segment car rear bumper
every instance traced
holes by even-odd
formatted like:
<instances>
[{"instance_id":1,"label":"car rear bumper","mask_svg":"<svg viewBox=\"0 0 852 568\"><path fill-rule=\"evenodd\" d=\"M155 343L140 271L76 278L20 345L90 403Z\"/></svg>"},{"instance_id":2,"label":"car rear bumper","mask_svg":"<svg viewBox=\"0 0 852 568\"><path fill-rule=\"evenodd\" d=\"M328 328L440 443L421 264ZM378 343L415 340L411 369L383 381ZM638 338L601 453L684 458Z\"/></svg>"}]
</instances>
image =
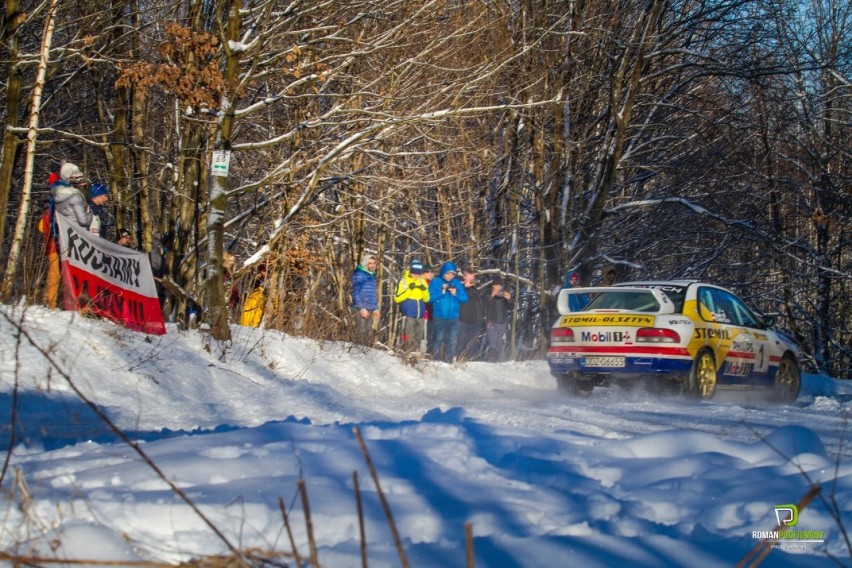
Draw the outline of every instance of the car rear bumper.
<instances>
[{"instance_id":1,"label":"car rear bumper","mask_svg":"<svg viewBox=\"0 0 852 568\"><path fill-rule=\"evenodd\" d=\"M676 375L686 375L691 369L693 361L690 357L655 355L640 355L634 356L623 354L615 355L624 358L624 365L616 367L604 366L597 366L589 363L587 359L588 354L552 349L547 352L547 359L552 374L565 374L570 373L582 375L587 374L593 375L626 376L671 374Z\"/></svg>"}]
</instances>

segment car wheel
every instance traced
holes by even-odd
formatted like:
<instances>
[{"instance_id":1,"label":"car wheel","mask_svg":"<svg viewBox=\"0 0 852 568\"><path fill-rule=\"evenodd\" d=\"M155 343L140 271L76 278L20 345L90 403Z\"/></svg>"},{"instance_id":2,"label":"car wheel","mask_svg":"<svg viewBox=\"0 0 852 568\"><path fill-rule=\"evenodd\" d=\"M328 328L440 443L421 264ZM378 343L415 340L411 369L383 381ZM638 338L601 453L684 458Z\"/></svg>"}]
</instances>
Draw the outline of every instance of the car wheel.
<instances>
[{"instance_id":1,"label":"car wheel","mask_svg":"<svg viewBox=\"0 0 852 568\"><path fill-rule=\"evenodd\" d=\"M594 382L590 380L581 380L572 375L557 375L556 377L558 389L564 393L576 396L588 396L592 391L594 387Z\"/></svg>"},{"instance_id":2,"label":"car wheel","mask_svg":"<svg viewBox=\"0 0 852 568\"><path fill-rule=\"evenodd\" d=\"M782 358L775 376L773 387L772 400L784 404L792 404L798 397L801 387L801 373L795 360L790 354L785 354Z\"/></svg>"},{"instance_id":3,"label":"car wheel","mask_svg":"<svg viewBox=\"0 0 852 568\"><path fill-rule=\"evenodd\" d=\"M704 399L708 399L712 398L716 390L717 380L715 360L711 351L707 350L702 350L696 358L693 364L692 369L684 387L685 394L697 398Z\"/></svg>"}]
</instances>

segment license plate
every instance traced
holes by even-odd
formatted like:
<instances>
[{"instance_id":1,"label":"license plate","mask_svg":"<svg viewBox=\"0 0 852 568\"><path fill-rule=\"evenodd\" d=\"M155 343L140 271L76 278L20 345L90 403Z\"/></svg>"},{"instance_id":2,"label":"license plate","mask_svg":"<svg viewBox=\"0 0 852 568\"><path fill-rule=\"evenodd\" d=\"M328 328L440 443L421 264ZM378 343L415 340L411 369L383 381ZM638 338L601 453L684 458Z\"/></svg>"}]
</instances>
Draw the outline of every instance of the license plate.
<instances>
[{"instance_id":1,"label":"license plate","mask_svg":"<svg viewBox=\"0 0 852 568\"><path fill-rule=\"evenodd\" d=\"M588 356L584 358L584 366L589 367L603 367L614 368L625 367L625 357L607 356Z\"/></svg>"}]
</instances>

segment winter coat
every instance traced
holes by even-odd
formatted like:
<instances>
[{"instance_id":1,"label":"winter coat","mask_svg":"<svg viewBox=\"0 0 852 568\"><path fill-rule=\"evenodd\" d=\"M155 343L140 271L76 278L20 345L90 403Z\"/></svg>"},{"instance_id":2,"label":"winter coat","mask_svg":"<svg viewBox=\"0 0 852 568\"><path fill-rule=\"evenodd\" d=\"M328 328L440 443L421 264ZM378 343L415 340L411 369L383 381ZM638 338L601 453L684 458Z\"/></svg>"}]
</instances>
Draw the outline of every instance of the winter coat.
<instances>
[{"instance_id":1,"label":"winter coat","mask_svg":"<svg viewBox=\"0 0 852 568\"><path fill-rule=\"evenodd\" d=\"M427 305L430 300L428 284L422 274L412 275L410 270L406 270L400 280L394 300L400 307L400 312L405 316L418 319L425 318Z\"/></svg>"},{"instance_id":2,"label":"winter coat","mask_svg":"<svg viewBox=\"0 0 852 568\"><path fill-rule=\"evenodd\" d=\"M512 305L512 301L505 298L502 294L496 296L488 295L484 301L484 311L486 323L503 325L507 323L509 311Z\"/></svg>"},{"instance_id":3,"label":"winter coat","mask_svg":"<svg viewBox=\"0 0 852 568\"><path fill-rule=\"evenodd\" d=\"M251 327L259 327L263 317L266 298L265 288L262 286L258 286L248 296L244 304L240 320L240 325Z\"/></svg>"},{"instance_id":4,"label":"winter coat","mask_svg":"<svg viewBox=\"0 0 852 568\"><path fill-rule=\"evenodd\" d=\"M100 221L99 232L100 237L111 241L115 241L115 219L110 207L103 205L98 205L90 201L89 202L89 206L94 216L98 217Z\"/></svg>"},{"instance_id":5,"label":"winter coat","mask_svg":"<svg viewBox=\"0 0 852 568\"><path fill-rule=\"evenodd\" d=\"M590 300L587 294L573 294L568 297L569 308L571 312L576 312L581 311L587 305ZM569 289L574 288L570 282L571 276L576 273L570 272L566 275L564 288Z\"/></svg>"},{"instance_id":6,"label":"winter coat","mask_svg":"<svg viewBox=\"0 0 852 568\"><path fill-rule=\"evenodd\" d=\"M484 293L474 285L465 289L468 298L467 302L460 306L459 317L460 322L474 325L478 324L481 325L484 320L483 309Z\"/></svg>"},{"instance_id":7,"label":"winter coat","mask_svg":"<svg viewBox=\"0 0 852 568\"><path fill-rule=\"evenodd\" d=\"M369 272L366 267L362 265L358 265L353 274L352 281L352 306L358 310L365 309L372 311L378 309L377 279L374 273Z\"/></svg>"},{"instance_id":8,"label":"winter coat","mask_svg":"<svg viewBox=\"0 0 852 568\"><path fill-rule=\"evenodd\" d=\"M46 207L39 220L37 226L38 231L44 236L44 250L45 256L57 253L56 239L51 225L52 217L50 207Z\"/></svg>"},{"instance_id":9,"label":"winter coat","mask_svg":"<svg viewBox=\"0 0 852 568\"><path fill-rule=\"evenodd\" d=\"M93 218L93 214L80 190L61 179L55 182L50 189L55 206L55 212L63 215L84 228L88 228Z\"/></svg>"},{"instance_id":10,"label":"winter coat","mask_svg":"<svg viewBox=\"0 0 852 568\"><path fill-rule=\"evenodd\" d=\"M440 270L439 275L432 280L429 285L429 290L430 300L433 307L432 316L435 319L458 319L461 304L468 301L468 296L463 284L458 278L454 277L448 282L444 280L443 276L450 271L456 271L455 265L451 263L445 263ZM449 288L456 288L455 296L449 292ZM447 292L443 288L444 284L448 285Z\"/></svg>"}]
</instances>

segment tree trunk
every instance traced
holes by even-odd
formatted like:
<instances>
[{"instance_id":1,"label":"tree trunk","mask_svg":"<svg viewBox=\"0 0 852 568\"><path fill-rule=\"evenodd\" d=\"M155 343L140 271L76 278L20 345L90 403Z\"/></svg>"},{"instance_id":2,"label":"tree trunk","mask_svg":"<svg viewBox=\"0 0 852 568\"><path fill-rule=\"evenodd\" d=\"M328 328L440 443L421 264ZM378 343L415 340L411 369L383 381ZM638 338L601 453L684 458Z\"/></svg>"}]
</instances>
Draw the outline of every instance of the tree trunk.
<instances>
[{"instance_id":1,"label":"tree trunk","mask_svg":"<svg viewBox=\"0 0 852 568\"><path fill-rule=\"evenodd\" d=\"M18 118L21 103L20 96L22 81L23 68L19 60L19 43L18 28L24 20L23 16L20 12L19 0L6 0L5 29L2 34L8 44L9 55L6 94L5 126L3 136L2 159L0 166L0 220L0 250L5 250L4 240L6 221L6 213L11 186L12 176L19 143L18 137L10 128L18 126Z\"/></svg>"},{"instance_id":2,"label":"tree trunk","mask_svg":"<svg viewBox=\"0 0 852 568\"><path fill-rule=\"evenodd\" d=\"M211 337L220 341L230 340L229 312L223 284L222 257L224 246L224 222L228 204L227 177L220 175L211 175L209 203L209 215L207 220L208 258L206 273L206 283L208 315ZM223 43L225 55L225 82L233 91L233 97L222 94L215 148L230 152L232 144L232 136L235 118L234 109L238 95L238 82L240 59L240 51L231 49L230 42L239 42L241 22L239 2L233 0L230 5L226 33Z\"/></svg>"},{"instance_id":3,"label":"tree trunk","mask_svg":"<svg viewBox=\"0 0 852 568\"><path fill-rule=\"evenodd\" d=\"M44 30L40 48L40 55L35 84L33 88L31 110L27 135L27 145L26 162L19 211L9 255L5 277L0 292L3 301L8 301L13 288L23 242L28 223L33 175L33 171L36 149L36 143L42 92L44 87L47 66L54 28L56 7L59 0L51 0L46 17Z\"/></svg>"}]
</instances>

